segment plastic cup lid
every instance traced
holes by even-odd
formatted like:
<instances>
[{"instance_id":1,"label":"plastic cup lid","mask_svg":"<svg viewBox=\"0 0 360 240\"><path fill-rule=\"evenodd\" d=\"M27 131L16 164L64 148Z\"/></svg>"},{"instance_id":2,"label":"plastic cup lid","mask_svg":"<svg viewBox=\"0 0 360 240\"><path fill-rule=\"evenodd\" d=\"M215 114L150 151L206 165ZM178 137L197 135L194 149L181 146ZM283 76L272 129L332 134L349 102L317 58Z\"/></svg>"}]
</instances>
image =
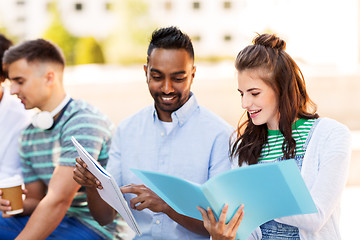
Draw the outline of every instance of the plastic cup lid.
<instances>
[{"instance_id":1,"label":"plastic cup lid","mask_svg":"<svg viewBox=\"0 0 360 240\"><path fill-rule=\"evenodd\" d=\"M23 180L21 176L19 175L15 175L15 176L8 178L0 180L0 188L5 188L12 187L16 186L21 185L23 184Z\"/></svg>"}]
</instances>

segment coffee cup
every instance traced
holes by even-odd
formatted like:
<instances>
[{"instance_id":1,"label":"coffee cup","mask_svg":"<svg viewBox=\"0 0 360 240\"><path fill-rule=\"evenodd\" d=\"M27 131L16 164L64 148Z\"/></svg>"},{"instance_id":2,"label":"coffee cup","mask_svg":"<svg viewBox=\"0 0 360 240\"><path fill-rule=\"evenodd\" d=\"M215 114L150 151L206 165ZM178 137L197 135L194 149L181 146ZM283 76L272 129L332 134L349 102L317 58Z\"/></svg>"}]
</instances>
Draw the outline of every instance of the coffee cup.
<instances>
[{"instance_id":1,"label":"coffee cup","mask_svg":"<svg viewBox=\"0 0 360 240\"><path fill-rule=\"evenodd\" d=\"M6 211L5 213L9 215L13 215L18 214L23 212L23 208L22 189L23 180L20 175L16 175L13 177L8 178L1 180L0 181L0 188L2 192L2 199L5 199L10 201L10 205L12 209L11 211Z\"/></svg>"}]
</instances>

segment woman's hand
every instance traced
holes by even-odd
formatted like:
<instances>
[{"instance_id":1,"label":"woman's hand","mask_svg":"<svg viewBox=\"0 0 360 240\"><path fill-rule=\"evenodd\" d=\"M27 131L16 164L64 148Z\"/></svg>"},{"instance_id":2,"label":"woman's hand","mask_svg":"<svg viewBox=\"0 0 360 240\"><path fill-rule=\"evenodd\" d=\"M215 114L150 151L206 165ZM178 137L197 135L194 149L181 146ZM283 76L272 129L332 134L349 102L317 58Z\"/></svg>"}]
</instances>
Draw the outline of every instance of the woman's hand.
<instances>
[{"instance_id":1,"label":"woman's hand","mask_svg":"<svg viewBox=\"0 0 360 240\"><path fill-rule=\"evenodd\" d=\"M245 205L241 205L236 212L230 221L226 225L226 216L228 208L228 204L225 204L221 212L218 223L210 207L206 210L200 207L197 207L201 213L203 218L204 226L211 236L213 240L231 240L235 239L236 233L239 226L242 220L244 213L243 209Z\"/></svg>"}]
</instances>

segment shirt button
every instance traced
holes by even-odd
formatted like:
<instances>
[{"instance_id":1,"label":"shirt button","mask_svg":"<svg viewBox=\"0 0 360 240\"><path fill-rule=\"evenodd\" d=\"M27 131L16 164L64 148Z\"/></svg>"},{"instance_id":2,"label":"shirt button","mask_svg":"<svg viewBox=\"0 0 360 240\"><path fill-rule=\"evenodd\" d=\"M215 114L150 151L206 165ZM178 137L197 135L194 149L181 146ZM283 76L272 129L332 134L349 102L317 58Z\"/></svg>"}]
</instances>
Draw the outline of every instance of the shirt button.
<instances>
[{"instance_id":1,"label":"shirt button","mask_svg":"<svg viewBox=\"0 0 360 240\"><path fill-rule=\"evenodd\" d=\"M155 224L156 222L156 224L160 224L160 220L156 220Z\"/></svg>"},{"instance_id":2,"label":"shirt button","mask_svg":"<svg viewBox=\"0 0 360 240\"><path fill-rule=\"evenodd\" d=\"M164 132L161 132L161 136L164 136L165 135Z\"/></svg>"}]
</instances>

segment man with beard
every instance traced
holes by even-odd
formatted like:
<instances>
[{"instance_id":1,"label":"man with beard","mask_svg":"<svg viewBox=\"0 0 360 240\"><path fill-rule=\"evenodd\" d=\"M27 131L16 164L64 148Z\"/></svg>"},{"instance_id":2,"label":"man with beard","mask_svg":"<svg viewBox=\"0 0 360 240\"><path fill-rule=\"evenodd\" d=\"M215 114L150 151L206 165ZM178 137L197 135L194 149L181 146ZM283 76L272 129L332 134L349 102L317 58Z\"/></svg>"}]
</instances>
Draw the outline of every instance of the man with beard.
<instances>
[{"instance_id":1,"label":"man with beard","mask_svg":"<svg viewBox=\"0 0 360 240\"><path fill-rule=\"evenodd\" d=\"M120 123L113 138L107 170L113 175L133 210L134 215L142 234L134 239L209 239L208 233L203 226L201 221L184 216L176 212L138 179L129 169L134 168L160 172L180 177L201 184L217 174L230 169L229 150L229 138L233 130L231 126L217 116L198 104L194 95L190 90L196 70L194 63L194 52L190 38L175 27L169 27L156 30L153 34L147 51L147 64L144 69L149 90L156 104L147 107ZM100 182L89 172L85 169L86 165L78 158L78 163L74 173L74 179L80 184L86 187L88 196L89 207L95 219L102 225L112 222L116 214L115 210L105 203L100 197L96 189L102 187Z\"/></svg>"}]
</instances>

